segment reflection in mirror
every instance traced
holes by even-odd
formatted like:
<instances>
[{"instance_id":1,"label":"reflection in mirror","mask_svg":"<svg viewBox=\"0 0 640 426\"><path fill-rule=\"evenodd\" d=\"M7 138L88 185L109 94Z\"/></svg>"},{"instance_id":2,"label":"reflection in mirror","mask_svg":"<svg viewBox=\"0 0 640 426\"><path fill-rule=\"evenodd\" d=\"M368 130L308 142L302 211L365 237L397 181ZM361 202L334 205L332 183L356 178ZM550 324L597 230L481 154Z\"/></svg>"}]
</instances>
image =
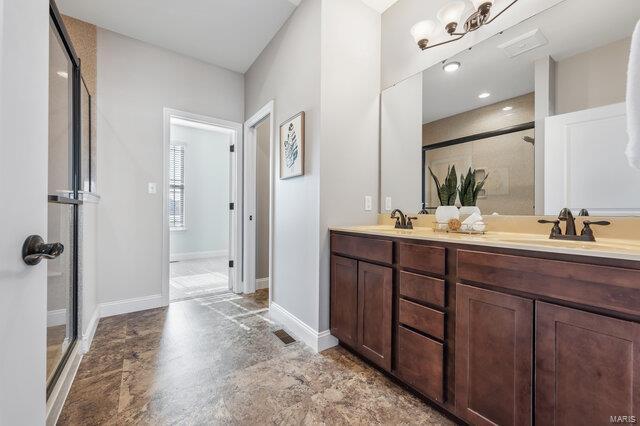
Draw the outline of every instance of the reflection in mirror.
<instances>
[{"instance_id":1,"label":"reflection in mirror","mask_svg":"<svg viewBox=\"0 0 640 426\"><path fill-rule=\"evenodd\" d=\"M457 195L455 205L476 204L483 214L522 215L545 214L557 215L561 208L568 207L576 212L585 207L593 216L640 215L640 171L630 167L624 153L627 141L625 97L626 77L631 34L640 16L640 1L620 0L603 15L601 2L594 0L566 0L557 5L506 30L384 91L381 98L381 193L383 213L398 207L413 213L423 206L425 212L433 212L441 203L431 171L442 184L450 167L456 167L458 190L462 189L461 177L471 171L476 183L487 180L474 197Z\"/></svg>"}]
</instances>

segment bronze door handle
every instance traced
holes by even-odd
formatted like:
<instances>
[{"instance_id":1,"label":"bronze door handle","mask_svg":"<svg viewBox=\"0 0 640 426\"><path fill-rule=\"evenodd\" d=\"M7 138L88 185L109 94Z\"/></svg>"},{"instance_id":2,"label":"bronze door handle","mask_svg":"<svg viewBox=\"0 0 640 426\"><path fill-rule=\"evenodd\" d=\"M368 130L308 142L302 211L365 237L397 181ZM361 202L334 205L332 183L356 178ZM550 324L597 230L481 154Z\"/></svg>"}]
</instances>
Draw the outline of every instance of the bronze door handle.
<instances>
[{"instance_id":1,"label":"bronze door handle","mask_svg":"<svg viewBox=\"0 0 640 426\"><path fill-rule=\"evenodd\" d=\"M54 243L45 243L43 239L38 235L29 235L23 244L22 249L22 256L23 260L26 264L31 266L39 264L43 258L49 260L57 258L64 250L64 245L58 242Z\"/></svg>"}]
</instances>

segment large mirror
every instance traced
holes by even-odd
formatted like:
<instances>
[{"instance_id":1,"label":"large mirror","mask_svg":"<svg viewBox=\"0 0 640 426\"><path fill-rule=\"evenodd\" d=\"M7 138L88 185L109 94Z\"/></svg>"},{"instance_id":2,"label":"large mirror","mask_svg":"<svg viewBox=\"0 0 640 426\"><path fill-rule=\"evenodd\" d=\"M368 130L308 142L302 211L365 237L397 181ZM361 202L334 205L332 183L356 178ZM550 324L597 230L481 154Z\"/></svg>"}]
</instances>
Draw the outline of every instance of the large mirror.
<instances>
[{"instance_id":1,"label":"large mirror","mask_svg":"<svg viewBox=\"0 0 640 426\"><path fill-rule=\"evenodd\" d=\"M640 215L640 172L629 165L625 155L627 142L625 93L631 34L640 17L640 0L616 0L604 3L596 0L566 0L382 92L381 101L381 207L383 213L399 208L409 212L433 212L440 204L477 205L483 214L519 215L556 214L565 206L575 210L587 209L591 215L608 216ZM435 182L450 184L455 175L456 193L438 191Z\"/></svg>"}]
</instances>

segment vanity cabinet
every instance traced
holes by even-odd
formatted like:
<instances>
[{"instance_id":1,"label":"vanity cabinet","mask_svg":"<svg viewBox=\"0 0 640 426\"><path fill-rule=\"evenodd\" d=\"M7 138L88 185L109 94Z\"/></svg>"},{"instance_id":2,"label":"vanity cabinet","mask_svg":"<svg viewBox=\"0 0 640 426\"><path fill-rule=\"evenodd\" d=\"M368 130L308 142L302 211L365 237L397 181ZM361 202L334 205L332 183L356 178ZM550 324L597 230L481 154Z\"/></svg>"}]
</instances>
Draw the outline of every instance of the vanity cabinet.
<instances>
[{"instance_id":1,"label":"vanity cabinet","mask_svg":"<svg viewBox=\"0 0 640 426\"><path fill-rule=\"evenodd\" d=\"M530 425L532 421L533 321L534 301L511 295L465 285L457 284L456 289L457 300L456 345L456 409L459 415L472 424L483 425Z\"/></svg>"},{"instance_id":2,"label":"vanity cabinet","mask_svg":"<svg viewBox=\"0 0 640 426\"><path fill-rule=\"evenodd\" d=\"M536 302L536 346L535 369L536 374L535 415L537 424L571 425L582 419L587 419L594 424L608 424L611 416L640 416L640 324L547 303Z\"/></svg>"},{"instance_id":3,"label":"vanity cabinet","mask_svg":"<svg viewBox=\"0 0 640 426\"><path fill-rule=\"evenodd\" d=\"M391 357L392 287L392 268L372 264L360 261L358 265L358 334L357 347L361 354L387 371L391 370Z\"/></svg>"},{"instance_id":4,"label":"vanity cabinet","mask_svg":"<svg viewBox=\"0 0 640 426\"><path fill-rule=\"evenodd\" d=\"M566 425L587 421L593 424L610 423L610 416L640 416L640 262L472 245L463 243L424 241L397 236L365 236L333 231L331 235L331 332L346 346L371 361L446 412L472 425Z\"/></svg>"},{"instance_id":5,"label":"vanity cabinet","mask_svg":"<svg viewBox=\"0 0 640 426\"><path fill-rule=\"evenodd\" d=\"M361 238L341 235L334 235L331 240L332 244L330 292L331 301L330 312L330 332L342 342L354 349L369 360L387 371L391 371L392 341L392 313L393 271L391 267L373 263L374 262L392 263L392 245L390 241Z\"/></svg>"},{"instance_id":6,"label":"vanity cabinet","mask_svg":"<svg viewBox=\"0 0 640 426\"><path fill-rule=\"evenodd\" d=\"M355 347L357 343L358 329L358 263L356 260L334 255L331 255L331 273L330 296L332 302L330 314L331 334L349 346Z\"/></svg>"}]
</instances>

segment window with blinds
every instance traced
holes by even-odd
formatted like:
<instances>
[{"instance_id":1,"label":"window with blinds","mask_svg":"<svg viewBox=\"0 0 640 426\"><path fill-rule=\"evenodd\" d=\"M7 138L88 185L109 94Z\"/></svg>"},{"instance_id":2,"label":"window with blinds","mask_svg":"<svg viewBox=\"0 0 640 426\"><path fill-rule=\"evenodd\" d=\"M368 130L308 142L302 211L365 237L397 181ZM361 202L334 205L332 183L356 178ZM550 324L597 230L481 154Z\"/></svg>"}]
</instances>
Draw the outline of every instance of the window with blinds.
<instances>
[{"instance_id":1,"label":"window with blinds","mask_svg":"<svg viewBox=\"0 0 640 426\"><path fill-rule=\"evenodd\" d=\"M168 205L169 225L172 230L185 229L185 199L184 195L185 191L184 178L184 162L185 146L170 144L169 167L169 198Z\"/></svg>"}]
</instances>

